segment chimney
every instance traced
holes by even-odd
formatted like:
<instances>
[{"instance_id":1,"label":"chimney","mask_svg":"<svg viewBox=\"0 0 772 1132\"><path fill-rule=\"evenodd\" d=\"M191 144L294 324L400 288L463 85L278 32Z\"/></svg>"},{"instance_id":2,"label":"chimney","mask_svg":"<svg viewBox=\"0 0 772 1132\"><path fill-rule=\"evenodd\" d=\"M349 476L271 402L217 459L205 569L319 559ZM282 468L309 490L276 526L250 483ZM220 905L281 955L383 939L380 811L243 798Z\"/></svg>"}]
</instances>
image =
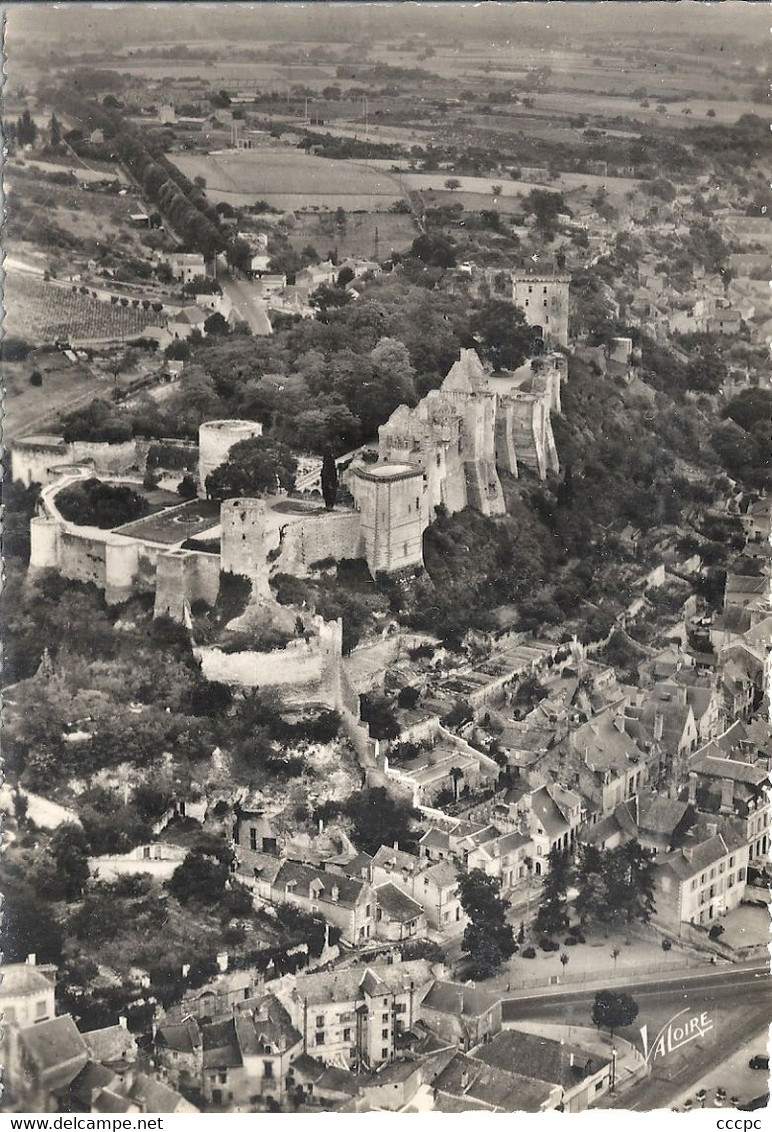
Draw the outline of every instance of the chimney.
<instances>
[{"instance_id":1,"label":"chimney","mask_svg":"<svg viewBox=\"0 0 772 1132\"><path fill-rule=\"evenodd\" d=\"M324 831L324 820L320 818L319 820L318 818L318 833L321 835Z\"/></svg>"},{"instance_id":2,"label":"chimney","mask_svg":"<svg viewBox=\"0 0 772 1132\"><path fill-rule=\"evenodd\" d=\"M229 956L227 952L222 952L217 955L216 959L217 965L221 973L225 973L228 969L229 960Z\"/></svg>"},{"instance_id":3,"label":"chimney","mask_svg":"<svg viewBox=\"0 0 772 1132\"><path fill-rule=\"evenodd\" d=\"M720 812L723 814L732 813L733 809L733 803L734 785L731 779L721 779L721 789Z\"/></svg>"},{"instance_id":4,"label":"chimney","mask_svg":"<svg viewBox=\"0 0 772 1132\"><path fill-rule=\"evenodd\" d=\"M465 1092L469 1086L469 1074L466 1068L462 1070L460 1081L460 1085L461 1089Z\"/></svg>"},{"instance_id":5,"label":"chimney","mask_svg":"<svg viewBox=\"0 0 772 1132\"><path fill-rule=\"evenodd\" d=\"M688 798L689 804L693 806L696 805L697 797L698 774L692 770L689 774L689 791Z\"/></svg>"},{"instance_id":6,"label":"chimney","mask_svg":"<svg viewBox=\"0 0 772 1132\"><path fill-rule=\"evenodd\" d=\"M122 1029L127 1030L127 1017L122 1015L118 1019L118 1024Z\"/></svg>"},{"instance_id":7,"label":"chimney","mask_svg":"<svg viewBox=\"0 0 772 1132\"><path fill-rule=\"evenodd\" d=\"M393 849L395 850L399 850L399 842L400 841L396 840L393 843Z\"/></svg>"},{"instance_id":8,"label":"chimney","mask_svg":"<svg viewBox=\"0 0 772 1132\"><path fill-rule=\"evenodd\" d=\"M336 903L339 901L340 891L338 885L333 885L331 891L331 900Z\"/></svg>"},{"instance_id":9,"label":"chimney","mask_svg":"<svg viewBox=\"0 0 772 1132\"><path fill-rule=\"evenodd\" d=\"M190 964L182 964L182 978L185 979L188 977L190 970Z\"/></svg>"},{"instance_id":10,"label":"chimney","mask_svg":"<svg viewBox=\"0 0 772 1132\"><path fill-rule=\"evenodd\" d=\"M570 1067L574 1067L574 1054L572 1050L569 1055L569 1063Z\"/></svg>"},{"instance_id":11,"label":"chimney","mask_svg":"<svg viewBox=\"0 0 772 1132\"><path fill-rule=\"evenodd\" d=\"M682 851L683 855L687 862L691 863L693 858L694 846L690 845L691 846L683 846Z\"/></svg>"},{"instance_id":12,"label":"chimney","mask_svg":"<svg viewBox=\"0 0 772 1132\"><path fill-rule=\"evenodd\" d=\"M36 953L28 953L26 960L26 964L30 966L36 966Z\"/></svg>"},{"instance_id":13,"label":"chimney","mask_svg":"<svg viewBox=\"0 0 772 1132\"><path fill-rule=\"evenodd\" d=\"M718 832L718 824L714 821L706 823L706 829L709 837L712 838L717 836Z\"/></svg>"}]
</instances>

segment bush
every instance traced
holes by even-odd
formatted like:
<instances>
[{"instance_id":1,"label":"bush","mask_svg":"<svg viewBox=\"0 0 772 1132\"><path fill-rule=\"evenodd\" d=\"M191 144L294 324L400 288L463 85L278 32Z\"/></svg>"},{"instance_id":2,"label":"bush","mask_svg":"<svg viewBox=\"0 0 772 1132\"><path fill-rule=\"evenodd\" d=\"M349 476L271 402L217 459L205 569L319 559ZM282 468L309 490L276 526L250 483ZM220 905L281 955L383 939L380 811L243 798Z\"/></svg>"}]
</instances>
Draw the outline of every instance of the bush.
<instances>
[{"instance_id":1,"label":"bush","mask_svg":"<svg viewBox=\"0 0 772 1132\"><path fill-rule=\"evenodd\" d=\"M569 935L564 940L565 946L573 946L577 945L579 941L575 936Z\"/></svg>"},{"instance_id":2,"label":"bush","mask_svg":"<svg viewBox=\"0 0 772 1132\"><path fill-rule=\"evenodd\" d=\"M41 375L40 371L34 370L30 376L30 385L37 387L42 386L43 382L42 373Z\"/></svg>"},{"instance_id":3,"label":"bush","mask_svg":"<svg viewBox=\"0 0 772 1132\"><path fill-rule=\"evenodd\" d=\"M545 952L553 952L559 950L559 943L550 939L544 938L540 940L538 945L541 950Z\"/></svg>"},{"instance_id":4,"label":"bush","mask_svg":"<svg viewBox=\"0 0 772 1132\"><path fill-rule=\"evenodd\" d=\"M64 518L79 525L95 526L101 529L110 529L141 517L148 512L148 502L126 485L111 485L94 478L64 489L56 497L57 506Z\"/></svg>"},{"instance_id":5,"label":"bush","mask_svg":"<svg viewBox=\"0 0 772 1132\"><path fill-rule=\"evenodd\" d=\"M534 947L530 946L523 949L521 953L521 957L525 959L533 959L537 956Z\"/></svg>"},{"instance_id":6,"label":"bush","mask_svg":"<svg viewBox=\"0 0 772 1132\"><path fill-rule=\"evenodd\" d=\"M10 336L6 336L0 345L0 354L4 362L13 362L25 360L31 350L31 346L22 338Z\"/></svg>"},{"instance_id":7,"label":"bush","mask_svg":"<svg viewBox=\"0 0 772 1132\"><path fill-rule=\"evenodd\" d=\"M661 943L662 949L664 951L669 951L672 947L672 942L668 939L663 939Z\"/></svg>"},{"instance_id":8,"label":"bush","mask_svg":"<svg viewBox=\"0 0 772 1132\"><path fill-rule=\"evenodd\" d=\"M713 924L709 931L709 938L714 941L720 940L721 935L723 935L725 930L723 926L719 924Z\"/></svg>"}]
</instances>

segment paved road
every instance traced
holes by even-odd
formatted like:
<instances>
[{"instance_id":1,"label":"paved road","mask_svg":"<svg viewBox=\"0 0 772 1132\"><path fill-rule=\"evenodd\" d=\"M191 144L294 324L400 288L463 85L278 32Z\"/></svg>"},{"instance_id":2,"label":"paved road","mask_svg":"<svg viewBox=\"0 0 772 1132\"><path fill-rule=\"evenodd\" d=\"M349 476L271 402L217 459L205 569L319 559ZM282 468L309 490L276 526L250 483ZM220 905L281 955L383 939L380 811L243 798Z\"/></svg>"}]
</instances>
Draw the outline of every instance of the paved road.
<instances>
[{"instance_id":1,"label":"paved road","mask_svg":"<svg viewBox=\"0 0 772 1132\"><path fill-rule=\"evenodd\" d=\"M258 335L264 335L266 331L266 320L268 316L267 306L254 287L245 281L237 279L225 273L219 273L218 280L224 294L228 297L239 317L248 324L253 334Z\"/></svg>"},{"instance_id":2,"label":"paved road","mask_svg":"<svg viewBox=\"0 0 772 1132\"><path fill-rule=\"evenodd\" d=\"M750 1037L766 1030L772 1016L772 985L766 964L755 962L719 972L688 974L630 985L628 989L640 1006L636 1027L647 1023L650 1036L655 1036L663 1025L682 1007L688 1006L696 1011L708 1011L715 1020L716 1043L686 1048L669 1079L654 1073L618 1097L607 1097L603 1106L640 1111L650 1111L667 1105L725 1060L729 1054ZM547 996L506 1002L503 1013L506 1021L525 1019L586 1025L592 1008L594 991L567 991ZM635 1041L635 1031L626 1036Z\"/></svg>"}]
</instances>

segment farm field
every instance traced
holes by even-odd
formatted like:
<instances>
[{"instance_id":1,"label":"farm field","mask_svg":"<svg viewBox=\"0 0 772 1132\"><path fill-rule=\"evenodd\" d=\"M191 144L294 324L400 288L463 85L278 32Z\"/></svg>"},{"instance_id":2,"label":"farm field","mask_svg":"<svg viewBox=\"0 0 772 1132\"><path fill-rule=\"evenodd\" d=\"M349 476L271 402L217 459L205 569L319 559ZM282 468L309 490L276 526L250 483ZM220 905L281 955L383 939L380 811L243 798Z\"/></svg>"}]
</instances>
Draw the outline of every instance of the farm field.
<instances>
[{"instance_id":1,"label":"farm field","mask_svg":"<svg viewBox=\"0 0 772 1132\"><path fill-rule=\"evenodd\" d=\"M170 154L170 158L191 180L197 176L205 177L207 196L215 202L226 201L234 205L246 205L262 199L277 208L298 209L317 207L374 210L382 209L403 194L394 176L357 163L320 158L295 150L276 147L249 151L223 151L204 155Z\"/></svg>"},{"instance_id":2,"label":"farm field","mask_svg":"<svg viewBox=\"0 0 772 1132\"><path fill-rule=\"evenodd\" d=\"M159 315L151 310L102 302L87 295L72 292L68 285L63 287L20 272L11 274L6 278L4 299L6 308L5 331L8 335L20 337L33 344L46 344L58 339L66 339L75 343L118 341L139 336L145 328L158 323Z\"/></svg>"},{"instance_id":3,"label":"farm field","mask_svg":"<svg viewBox=\"0 0 772 1132\"><path fill-rule=\"evenodd\" d=\"M290 243L299 250L310 243L324 259L331 250L336 250L340 260L350 257L375 258L375 241L377 232L378 258L383 259L393 251L407 249L418 234L411 217L403 214L370 212L349 214L345 227L337 227L332 216L305 214L298 217L290 235Z\"/></svg>"}]
</instances>

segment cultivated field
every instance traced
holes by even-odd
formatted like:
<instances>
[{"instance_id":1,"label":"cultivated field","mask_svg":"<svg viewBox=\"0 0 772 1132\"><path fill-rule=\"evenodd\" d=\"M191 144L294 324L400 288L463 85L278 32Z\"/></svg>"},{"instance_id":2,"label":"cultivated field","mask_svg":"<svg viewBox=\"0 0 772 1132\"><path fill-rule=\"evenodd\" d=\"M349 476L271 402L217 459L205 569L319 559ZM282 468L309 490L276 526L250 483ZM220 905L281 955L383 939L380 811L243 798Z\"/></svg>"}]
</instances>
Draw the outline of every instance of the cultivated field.
<instances>
[{"instance_id":1,"label":"cultivated field","mask_svg":"<svg viewBox=\"0 0 772 1132\"><path fill-rule=\"evenodd\" d=\"M140 336L145 327L158 324L159 315L153 311L100 301L89 296L71 292L70 287L46 282L36 277L22 273L9 273L5 283L4 299L6 308L5 331L8 335L21 337L33 344L48 344L59 338L81 343L122 340Z\"/></svg>"},{"instance_id":2,"label":"cultivated field","mask_svg":"<svg viewBox=\"0 0 772 1132\"><path fill-rule=\"evenodd\" d=\"M311 243L320 255L325 258L330 250L336 250L340 261L350 256L382 260L393 251L399 251L408 247L418 234L411 217L403 214L369 212L349 214L345 226L341 227L335 224L333 216L306 214L299 216L290 235L290 241L298 250Z\"/></svg>"},{"instance_id":3,"label":"cultivated field","mask_svg":"<svg viewBox=\"0 0 772 1132\"><path fill-rule=\"evenodd\" d=\"M204 155L170 154L170 158L191 180L197 176L205 177L207 197L215 201L226 201L234 205L249 205L261 199L280 209L338 208L378 211L402 195L399 183L393 175L355 162L337 161L309 155L297 150L276 147L249 151L222 151Z\"/></svg>"}]
</instances>

